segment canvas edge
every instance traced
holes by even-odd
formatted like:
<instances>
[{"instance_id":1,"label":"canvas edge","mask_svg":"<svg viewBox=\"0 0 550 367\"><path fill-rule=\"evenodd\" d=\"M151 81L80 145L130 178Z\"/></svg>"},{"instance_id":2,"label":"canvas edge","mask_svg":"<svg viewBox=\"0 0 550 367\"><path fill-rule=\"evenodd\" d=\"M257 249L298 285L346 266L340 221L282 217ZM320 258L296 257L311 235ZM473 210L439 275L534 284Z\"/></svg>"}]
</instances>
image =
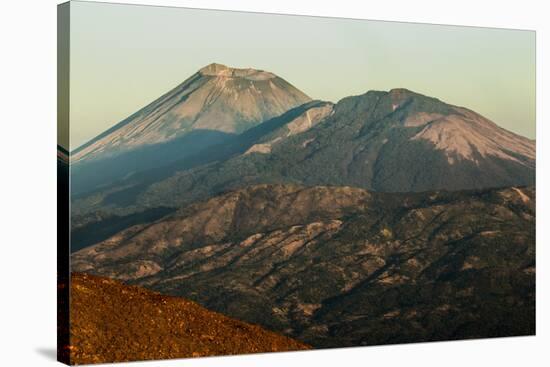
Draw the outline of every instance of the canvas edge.
<instances>
[{"instance_id":1,"label":"canvas edge","mask_svg":"<svg viewBox=\"0 0 550 367\"><path fill-rule=\"evenodd\" d=\"M70 245L70 235L69 218L70 208L69 193L70 189L69 174L69 113L70 91L70 1L57 5L57 360L62 363L71 365L70 350L70 265L69 261Z\"/></svg>"}]
</instances>

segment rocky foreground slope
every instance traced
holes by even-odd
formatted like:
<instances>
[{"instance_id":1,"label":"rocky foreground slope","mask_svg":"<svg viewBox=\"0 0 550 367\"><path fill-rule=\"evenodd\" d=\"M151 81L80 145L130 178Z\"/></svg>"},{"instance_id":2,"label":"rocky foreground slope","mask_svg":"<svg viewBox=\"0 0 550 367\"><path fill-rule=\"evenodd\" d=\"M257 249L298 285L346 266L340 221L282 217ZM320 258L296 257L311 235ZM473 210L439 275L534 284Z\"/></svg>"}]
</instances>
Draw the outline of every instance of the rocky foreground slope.
<instances>
[{"instance_id":1,"label":"rocky foreground slope","mask_svg":"<svg viewBox=\"0 0 550 367\"><path fill-rule=\"evenodd\" d=\"M432 192L412 194L384 194L348 187L305 187L293 185L259 185L227 193L181 209L151 223L133 226L96 245L72 254L72 270L103 275L172 295L183 296L229 316L262 325L317 347L329 347L534 334L535 328L535 189L526 187L456 192Z\"/></svg>"},{"instance_id":2,"label":"rocky foreground slope","mask_svg":"<svg viewBox=\"0 0 550 367\"><path fill-rule=\"evenodd\" d=\"M107 363L127 361L254 353L309 349L309 347L291 339L265 330L258 326L241 322L207 310L193 302L178 298L165 296L137 287L124 285L114 280L83 274L73 273L71 283L71 312L70 345L65 349L69 354L71 364Z\"/></svg>"}]
</instances>

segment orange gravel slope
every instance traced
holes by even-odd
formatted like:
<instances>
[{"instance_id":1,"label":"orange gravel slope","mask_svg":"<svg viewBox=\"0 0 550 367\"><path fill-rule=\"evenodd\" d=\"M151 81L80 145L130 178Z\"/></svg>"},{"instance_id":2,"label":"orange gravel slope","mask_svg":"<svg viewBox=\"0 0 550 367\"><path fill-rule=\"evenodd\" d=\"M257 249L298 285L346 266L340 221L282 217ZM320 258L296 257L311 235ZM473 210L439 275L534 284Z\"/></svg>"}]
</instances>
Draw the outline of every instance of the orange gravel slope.
<instances>
[{"instance_id":1,"label":"orange gravel slope","mask_svg":"<svg viewBox=\"0 0 550 367\"><path fill-rule=\"evenodd\" d=\"M307 345L281 335L266 330L258 326L245 323L208 310L195 303L180 298L166 296L135 286L131 286L106 278L73 272L71 286L71 324L70 335L71 345L66 347L69 351L71 364L82 364L193 357L300 350L309 349Z\"/></svg>"}]
</instances>

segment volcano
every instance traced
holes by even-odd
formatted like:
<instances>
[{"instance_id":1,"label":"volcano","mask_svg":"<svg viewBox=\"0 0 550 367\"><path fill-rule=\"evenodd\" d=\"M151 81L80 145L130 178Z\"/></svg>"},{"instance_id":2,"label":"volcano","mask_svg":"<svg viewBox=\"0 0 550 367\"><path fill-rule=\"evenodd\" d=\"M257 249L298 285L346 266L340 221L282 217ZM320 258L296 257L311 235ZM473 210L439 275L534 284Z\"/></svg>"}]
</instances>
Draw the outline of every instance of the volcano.
<instances>
[{"instance_id":1,"label":"volcano","mask_svg":"<svg viewBox=\"0 0 550 367\"><path fill-rule=\"evenodd\" d=\"M233 68L214 63L204 67L175 88L111 128L72 152L72 163L88 161L111 157L149 145L169 142L197 130L238 134L266 120L281 114L311 100L308 96L278 76L270 72L248 68L244 69Z\"/></svg>"}]
</instances>

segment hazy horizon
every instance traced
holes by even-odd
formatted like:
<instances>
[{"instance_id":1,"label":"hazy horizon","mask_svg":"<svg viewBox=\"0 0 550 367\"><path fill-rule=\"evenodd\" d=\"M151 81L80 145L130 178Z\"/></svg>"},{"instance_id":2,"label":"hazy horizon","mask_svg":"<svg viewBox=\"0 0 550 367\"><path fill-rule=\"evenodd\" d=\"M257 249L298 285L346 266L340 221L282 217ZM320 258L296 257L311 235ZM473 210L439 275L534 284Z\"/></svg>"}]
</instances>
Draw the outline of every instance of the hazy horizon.
<instances>
[{"instance_id":1,"label":"hazy horizon","mask_svg":"<svg viewBox=\"0 0 550 367\"><path fill-rule=\"evenodd\" d=\"M335 102L347 96L362 94L369 90L389 90L395 88L405 88L474 110L507 129L529 138L535 138L535 32L526 31L300 16L264 14L119 4L71 2L71 50L70 151L75 149L156 99L185 80L202 67L214 62L237 68L251 67L273 72L313 98Z\"/></svg>"}]
</instances>

